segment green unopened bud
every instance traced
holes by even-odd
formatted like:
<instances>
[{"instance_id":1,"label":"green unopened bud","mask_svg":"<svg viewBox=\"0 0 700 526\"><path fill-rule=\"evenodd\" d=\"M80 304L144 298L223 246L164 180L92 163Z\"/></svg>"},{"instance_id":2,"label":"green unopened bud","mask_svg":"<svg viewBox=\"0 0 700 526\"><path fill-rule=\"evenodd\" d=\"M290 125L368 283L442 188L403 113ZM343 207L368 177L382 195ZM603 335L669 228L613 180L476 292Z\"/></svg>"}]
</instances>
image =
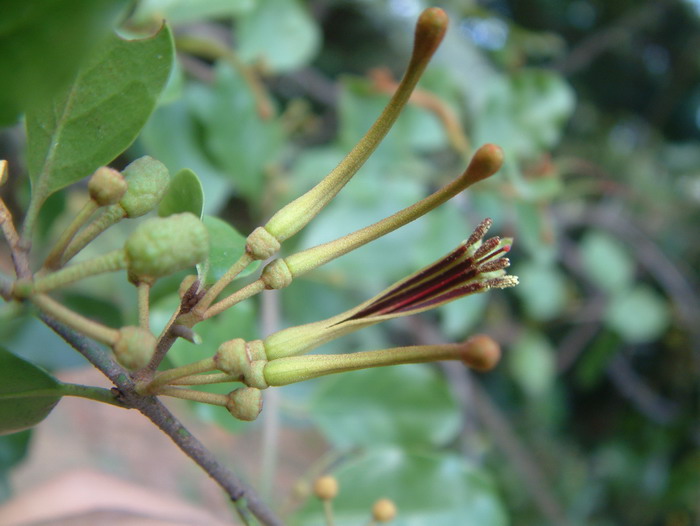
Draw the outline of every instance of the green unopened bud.
<instances>
[{"instance_id":1,"label":"green unopened bud","mask_svg":"<svg viewBox=\"0 0 700 526\"><path fill-rule=\"evenodd\" d=\"M226 408L235 418L245 421L254 421L259 415L262 409L263 403L262 390L251 387L245 387L239 388L229 393Z\"/></svg>"},{"instance_id":2,"label":"green unopened bud","mask_svg":"<svg viewBox=\"0 0 700 526\"><path fill-rule=\"evenodd\" d=\"M88 189L91 199L99 206L108 206L118 203L124 196L127 190L127 183L123 175L116 170L106 167L100 167L93 173L88 182Z\"/></svg>"},{"instance_id":3,"label":"green unopened bud","mask_svg":"<svg viewBox=\"0 0 700 526\"><path fill-rule=\"evenodd\" d=\"M263 370L266 360L264 348L261 340L255 340L250 342L246 342L239 338L224 342L220 345L214 357L214 364L217 369L239 379L248 386L260 389L264 389L268 387L263 374Z\"/></svg>"},{"instance_id":4,"label":"green unopened bud","mask_svg":"<svg viewBox=\"0 0 700 526\"><path fill-rule=\"evenodd\" d=\"M128 263L128 269L131 276L138 280L152 280L193 266L201 262L207 257L209 250L209 238L207 229L201 221L193 214L187 212L162 218L151 218L140 225L128 238L124 247Z\"/></svg>"},{"instance_id":5,"label":"green unopened bud","mask_svg":"<svg viewBox=\"0 0 700 526\"><path fill-rule=\"evenodd\" d=\"M127 191L119 202L127 217L133 218L141 216L156 208L167 191L169 186L170 180L169 172L163 163L147 155L134 161L123 170L123 174L128 184Z\"/></svg>"},{"instance_id":6,"label":"green unopened bud","mask_svg":"<svg viewBox=\"0 0 700 526\"><path fill-rule=\"evenodd\" d=\"M113 351L118 362L125 367L132 370L140 369L147 366L154 354L157 341L154 335L149 331L143 328L135 326L127 326L119 330L117 339L113 346Z\"/></svg>"},{"instance_id":7,"label":"green unopened bud","mask_svg":"<svg viewBox=\"0 0 700 526\"><path fill-rule=\"evenodd\" d=\"M0 160L0 186L4 185L7 180L8 174L7 165L7 161L5 160Z\"/></svg>"},{"instance_id":8,"label":"green unopened bud","mask_svg":"<svg viewBox=\"0 0 700 526\"><path fill-rule=\"evenodd\" d=\"M267 259L276 253L280 248L280 242L263 227L258 227L248 236L246 244L246 251L256 260L263 260Z\"/></svg>"}]
</instances>

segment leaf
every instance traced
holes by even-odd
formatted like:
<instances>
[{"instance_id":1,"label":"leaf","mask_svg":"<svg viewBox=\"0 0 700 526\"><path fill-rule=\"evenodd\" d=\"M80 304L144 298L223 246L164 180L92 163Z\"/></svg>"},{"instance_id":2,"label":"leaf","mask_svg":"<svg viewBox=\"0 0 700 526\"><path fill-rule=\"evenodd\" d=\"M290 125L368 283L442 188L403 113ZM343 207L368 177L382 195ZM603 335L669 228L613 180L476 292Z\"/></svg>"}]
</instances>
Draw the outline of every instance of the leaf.
<instances>
[{"instance_id":1,"label":"leaf","mask_svg":"<svg viewBox=\"0 0 700 526\"><path fill-rule=\"evenodd\" d=\"M632 283L634 276L634 263L624 246L613 237L601 231L594 230L587 233L580 242L580 249L581 259L584 269L590 278L596 285L609 292L619 291L628 288Z\"/></svg>"},{"instance_id":2,"label":"leaf","mask_svg":"<svg viewBox=\"0 0 700 526\"><path fill-rule=\"evenodd\" d=\"M332 503L336 526L356 526L366 523L373 503L381 497L393 499L399 511L397 518L391 522L391 526L415 526L419 525L442 526L505 526L509 524L506 512L495 487L489 476L464 458L450 453L432 454L409 453L398 448L373 448L355 460L343 465L334 475L338 478L341 490ZM326 525L320 503L315 499L307 504L299 513L294 524L308 526Z\"/></svg>"},{"instance_id":3,"label":"leaf","mask_svg":"<svg viewBox=\"0 0 700 526\"><path fill-rule=\"evenodd\" d=\"M669 309L666 300L651 288L645 285L638 285L630 290L620 293L614 297L608 307L605 318L606 324L620 335L626 341L632 343L650 342L660 337L668 326L670 319Z\"/></svg>"},{"instance_id":4,"label":"leaf","mask_svg":"<svg viewBox=\"0 0 700 526\"><path fill-rule=\"evenodd\" d=\"M188 23L212 18L227 17L246 12L255 6L256 0L142 0L138 5L132 18L134 22L141 24L150 22L155 20L159 21L165 19L171 24Z\"/></svg>"},{"instance_id":5,"label":"leaf","mask_svg":"<svg viewBox=\"0 0 700 526\"><path fill-rule=\"evenodd\" d=\"M32 186L32 200L40 204L52 193L89 175L97 168L110 162L133 142L155 107L157 99L168 78L173 63L173 46L170 31L165 25L155 36L141 40L125 41L114 34L102 42L81 67L73 83L42 103L35 106L27 113L28 164Z\"/></svg>"},{"instance_id":6,"label":"leaf","mask_svg":"<svg viewBox=\"0 0 700 526\"><path fill-rule=\"evenodd\" d=\"M209 233L210 241L210 248L205 285L210 285L222 277L225 273L238 259L245 251L246 241L246 237L242 235L229 224L222 220L212 216L204 216L202 220ZM246 268L238 277L243 277L255 271L260 265L260 261L255 261Z\"/></svg>"},{"instance_id":7,"label":"leaf","mask_svg":"<svg viewBox=\"0 0 700 526\"><path fill-rule=\"evenodd\" d=\"M393 367L372 369L332 376L323 382L311 406L311 415L329 441L339 448L347 448L360 445L367 446L381 444L432 445L444 445L455 438L461 426L461 415L445 381L434 369L423 365L405 365Z\"/></svg>"},{"instance_id":8,"label":"leaf","mask_svg":"<svg viewBox=\"0 0 700 526\"><path fill-rule=\"evenodd\" d=\"M0 435L17 432L32 427L44 419L51 411L61 398L60 382L47 373L30 363L0 347Z\"/></svg>"},{"instance_id":9,"label":"leaf","mask_svg":"<svg viewBox=\"0 0 700 526\"><path fill-rule=\"evenodd\" d=\"M250 62L262 61L268 70L275 73L285 73L308 64L318 51L321 37L319 28L307 10L306 6L297 0L259 0L256 8L239 19L237 27L238 51L243 59Z\"/></svg>"},{"instance_id":10,"label":"leaf","mask_svg":"<svg viewBox=\"0 0 700 526\"><path fill-rule=\"evenodd\" d=\"M69 83L86 54L112 27L128 2L124 0L7 0L2 3L2 17L0 21L0 69L3 73L3 79L0 85L0 126L13 123L21 113L27 111Z\"/></svg>"},{"instance_id":11,"label":"leaf","mask_svg":"<svg viewBox=\"0 0 700 526\"><path fill-rule=\"evenodd\" d=\"M184 212L190 212L201 219L204 202L204 197L202 184L197 176L192 170L185 168L176 173L171 180L170 185L158 208L158 215L162 217Z\"/></svg>"},{"instance_id":12,"label":"leaf","mask_svg":"<svg viewBox=\"0 0 700 526\"><path fill-rule=\"evenodd\" d=\"M556 375L555 353L550 343L542 333L532 330L526 330L513 346L508 355L508 365L513 376L525 393L532 397L538 397L547 394L553 386Z\"/></svg>"},{"instance_id":13,"label":"leaf","mask_svg":"<svg viewBox=\"0 0 700 526\"><path fill-rule=\"evenodd\" d=\"M520 284L514 290L521 300L528 315L537 320L545 321L562 315L566 305L566 279L561 271L555 265L533 262L529 262L515 266L511 274L519 276Z\"/></svg>"}]
</instances>

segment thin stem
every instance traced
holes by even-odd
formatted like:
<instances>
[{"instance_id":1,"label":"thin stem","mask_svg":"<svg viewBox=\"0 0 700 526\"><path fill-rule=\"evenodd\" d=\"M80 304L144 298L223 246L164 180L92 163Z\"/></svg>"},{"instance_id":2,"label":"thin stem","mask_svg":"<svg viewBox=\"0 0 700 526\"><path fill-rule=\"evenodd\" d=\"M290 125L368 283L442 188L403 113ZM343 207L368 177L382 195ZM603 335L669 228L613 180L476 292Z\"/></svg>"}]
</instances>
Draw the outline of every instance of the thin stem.
<instances>
[{"instance_id":1,"label":"thin stem","mask_svg":"<svg viewBox=\"0 0 700 526\"><path fill-rule=\"evenodd\" d=\"M161 387L171 383L175 380L185 377L214 370L216 370L216 365L213 358L206 358L197 362L174 368L158 373L148 385L147 391L152 392L160 391Z\"/></svg>"},{"instance_id":2,"label":"thin stem","mask_svg":"<svg viewBox=\"0 0 700 526\"><path fill-rule=\"evenodd\" d=\"M73 238L64 251L59 266L63 266L69 261L87 245L108 228L124 218L126 213L118 204L107 207L94 221L89 224Z\"/></svg>"},{"instance_id":3,"label":"thin stem","mask_svg":"<svg viewBox=\"0 0 700 526\"><path fill-rule=\"evenodd\" d=\"M34 289L36 292L43 293L65 286L88 277L105 273L118 271L126 268L128 263L123 249L117 249L92 259L75 264L37 278L34 283Z\"/></svg>"},{"instance_id":4,"label":"thin stem","mask_svg":"<svg viewBox=\"0 0 700 526\"><path fill-rule=\"evenodd\" d=\"M2 199L0 199L0 226L4 236L8 243L16 275L21 278L29 278L31 275L28 259L26 256L26 251L22 249L22 245L20 237L15 227L11 213Z\"/></svg>"},{"instance_id":5,"label":"thin stem","mask_svg":"<svg viewBox=\"0 0 700 526\"><path fill-rule=\"evenodd\" d=\"M197 309L205 312L216 299L226 286L232 282L253 260L253 259L246 251L227 271L220 279L209 288L198 304Z\"/></svg>"},{"instance_id":6,"label":"thin stem","mask_svg":"<svg viewBox=\"0 0 700 526\"><path fill-rule=\"evenodd\" d=\"M225 395L214 393L199 391L177 387L163 387L158 391L158 395L162 395L169 396L192 401L226 407L229 398Z\"/></svg>"},{"instance_id":7,"label":"thin stem","mask_svg":"<svg viewBox=\"0 0 700 526\"><path fill-rule=\"evenodd\" d=\"M151 282L139 281L137 288L137 294L138 312L139 326L144 329L150 330L149 297L151 286Z\"/></svg>"},{"instance_id":8,"label":"thin stem","mask_svg":"<svg viewBox=\"0 0 700 526\"><path fill-rule=\"evenodd\" d=\"M134 383L124 369L115 362L101 348L85 337L49 316L42 315L43 321L68 343L84 356L110 379L118 388L125 405L135 408L155 424L162 431L169 436L178 447L202 468L231 498L238 513L244 521L250 522L252 513L263 526L283 526L283 524L249 487L248 489L235 474L223 466L203 444L185 428L179 420L154 396L140 396L136 391Z\"/></svg>"},{"instance_id":9,"label":"thin stem","mask_svg":"<svg viewBox=\"0 0 700 526\"><path fill-rule=\"evenodd\" d=\"M54 269L60 267L63 254L68 245L78 231L88 220L99 207L95 201L90 199L79 212L68 227L64 230L46 259L43 266L45 268Z\"/></svg>"},{"instance_id":10,"label":"thin stem","mask_svg":"<svg viewBox=\"0 0 700 526\"><path fill-rule=\"evenodd\" d=\"M279 449L280 427L280 389L267 389L264 394L264 402L265 410L263 414L262 444L260 490L263 497L269 500L273 497L273 488L276 477ZM280 312L279 295L278 291L268 291L261 295L261 334L270 334L278 329Z\"/></svg>"},{"instance_id":11,"label":"thin stem","mask_svg":"<svg viewBox=\"0 0 700 526\"><path fill-rule=\"evenodd\" d=\"M334 520L332 503L332 499L323 499L323 505L324 515L327 526L334 526Z\"/></svg>"},{"instance_id":12,"label":"thin stem","mask_svg":"<svg viewBox=\"0 0 700 526\"><path fill-rule=\"evenodd\" d=\"M68 383L63 383L58 387L63 396L70 396L79 397L105 403L123 408L128 408L113 390L91 386Z\"/></svg>"},{"instance_id":13,"label":"thin stem","mask_svg":"<svg viewBox=\"0 0 700 526\"><path fill-rule=\"evenodd\" d=\"M89 337L112 347L116 342L119 334L117 330L105 326L99 323L89 319L64 306L47 295L43 294L38 294L31 297L31 301L45 313L58 320L62 323L84 334Z\"/></svg>"},{"instance_id":14,"label":"thin stem","mask_svg":"<svg viewBox=\"0 0 700 526\"><path fill-rule=\"evenodd\" d=\"M258 279L234 293L213 305L206 310L202 316L202 319L208 319L226 310L234 305L259 293L265 289L265 285L262 280Z\"/></svg>"},{"instance_id":15,"label":"thin stem","mask_svg":"<svg viewBox=\"0 0 700 526\"><path fill-rule=\"evenodd\" d=\"M240 375L236 376L221 372L218 373L202 374L198 374L187 376L173 380L168 383L171 385L207 385L219 383L238 382L242 379Z\"/></svg>"}]
</instances>

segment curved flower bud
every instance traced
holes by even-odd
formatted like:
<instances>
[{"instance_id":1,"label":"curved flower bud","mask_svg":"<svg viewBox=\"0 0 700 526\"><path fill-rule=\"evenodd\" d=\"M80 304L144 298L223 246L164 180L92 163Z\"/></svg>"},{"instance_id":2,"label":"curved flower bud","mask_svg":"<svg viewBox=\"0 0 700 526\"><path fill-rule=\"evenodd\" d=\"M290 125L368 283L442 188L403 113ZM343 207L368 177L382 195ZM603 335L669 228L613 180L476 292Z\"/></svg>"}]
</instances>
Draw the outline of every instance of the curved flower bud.
<instances>
[{"instance_id":1,"label":"curved flower bud","mask_svg":"<svg viewBox=\"0 0 700 526\"><path fill-rule=\"evenodd\" d=\"M448 18L444 11L438 8L429 8L422 13L417 21L413 53L405 74L394 94L380 116L364 136L335 169L313 188L278 211L263 227L266 232L279 242L283 242L306 226L337 194L359 169L374 151L393 125L434 53L442 40L447 28ZM248 245L254 247L259 242L255 239ZM270 256L269 252L261 251L266 257ZM261 236L259 231L256 236Z\"/></svg>"},{"instance_id":2,"label":"curved flower bud","mask_svg":"<svg viewBox=\"0 0 700 526\"><path fill-rule=\"evenodd\" d=\"M469 238L441 259L393 285L373 298L350 310L326 320L281 330L267 337L263 342L268 360L305 353L322 344L359 329L392 318L419 313L470 294L485 292L492 288L505 288L517 285L517 277L504 274L510 260L501 257L509 251L512 240L496 237L482 240L492 223L491 219L484 219Z\"/></svg>"}]
</instances>

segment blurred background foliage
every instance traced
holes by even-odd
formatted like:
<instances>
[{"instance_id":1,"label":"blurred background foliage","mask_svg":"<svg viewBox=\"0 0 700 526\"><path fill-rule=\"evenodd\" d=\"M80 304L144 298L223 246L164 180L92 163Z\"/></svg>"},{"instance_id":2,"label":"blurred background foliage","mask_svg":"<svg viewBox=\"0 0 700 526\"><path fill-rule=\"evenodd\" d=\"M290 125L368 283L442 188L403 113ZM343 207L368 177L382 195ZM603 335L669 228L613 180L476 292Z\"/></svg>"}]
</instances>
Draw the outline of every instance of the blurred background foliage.
<instances>
[{"instance_id":1,"label":"blurred background foliage","mask_svg":"<svg viewBox=\"0 0 700 526\"><path fill-rule=\"evenodd\" d=\"M432 313L371 328L323 347L323 352L365 350L405 344L460 340L478 331L490 334L504 346L504 361L494 372L479 377L454 366L405 366L343 375L271 391L263 426L278 418L287 427L315 427L328 443L328 451L305 476L331 469L343 487L336 504L337 525L362 525L372 502L383 495L395 500L400 511L396 525L573 525L688 526L700 520L700 428L698 422L700 345L697 232L700 221L700 3L695 0L531 0L437 1L451 15L451 28L409 107L369 162L323 213L283 248L287 253L338 237L406 207L462 171L472 150L487 141L504 148L507 162L498 175L416 222L298 280L290 288L244 304L201 326L199 347L179 340L169 359L177 365L210 355L221 341L235 336L253 338L279 327L314 321L352 306L456 246L485 215L495 219L494 233L514 236L513 271L522 282L516 289L463 299ZM118 168L145 152L163 161L173 173L189 167L203 183L205 212L225 219L244 235L334 167L376 118L408 60L414 20L425 5L418 0L143 0L127 7L123 34L148 34L164 16L173 27L179 52L177 66L158 107L135 144L114 163ZM82 361L19 306L2 305L0 332L8 348L51 369L78 366ZM123 286L123 276L91 278L62 297L67 304L114 326L135 320L135 292ZM43 210L38 246L55 235L82 203L84 188L52 197ZM4 114L0 147L16 175L22 167L21 99L14 114ZM108 27L121 2L78 3L85 27ZM165 323L176 303L177 278L156 285L153 326ZM0 439L0 469L7 471L25 455L29 432ZM241 249L241 238L213 218L207 225L219 237L221 260ZM234 422L224 410L192 407L200 416L242 434L262 425ZM293 524L322 524L320 504L311 500L297 508ZM16 212L26 204L28 187L14 178L2 192ZM88 255L106 251L121 239L127 226L109 232L89 247ZM88 47L97 30L78 33L65 44L70 52ZM275 470L269 461L262 473L247 473L253 483L271 486ZM45 56L47 50L27 44L26 61ZM278 443L278 462L295 453ZM272 503L284 500L290 488L278 488ZM23 98L42 97L39 89L22 93Z\"/></svg>"}]
</instances>

